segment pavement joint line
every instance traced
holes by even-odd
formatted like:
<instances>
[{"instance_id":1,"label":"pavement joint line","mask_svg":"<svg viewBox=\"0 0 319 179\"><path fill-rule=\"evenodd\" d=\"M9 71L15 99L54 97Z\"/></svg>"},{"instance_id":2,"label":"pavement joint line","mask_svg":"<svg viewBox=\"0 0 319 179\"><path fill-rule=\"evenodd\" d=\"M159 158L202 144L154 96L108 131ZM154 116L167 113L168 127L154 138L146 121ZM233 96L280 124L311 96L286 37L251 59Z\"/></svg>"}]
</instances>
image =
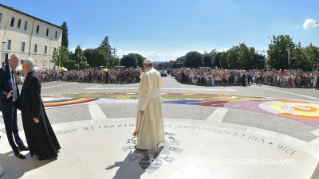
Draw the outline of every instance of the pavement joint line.
<instances>
[{"instance_id":1,"label":"pavement joint line","mask_svg":"<svg viewBox=\"0 0 319 179\"><path fill-rule=\"evenodd\" d=\"M90 113L92 120L103 119L107 119L107 118L102 110L98 104L91 104L89 105L88 105Z\"/></svg>"},{"instance_id":2,"label":"pavement joint line","mask_svg":"<svg viewBox=\"0 0 319 179\"><path fill-rule=\"evenodd\" d=\"M309 132L319 137L319 128L311 131Z\"/></svg>"},{"instance_id":3,"label":"pavement joint line","mask_svg":"<svg viewBox=\"0 0 319 179\"><path fill-rule=\"evenodd\" d=\"M71 85L73 83L68 83L70 84L64 84L52 86L44 87L40 88L42 89L46 89L58 87L62 86Z\"/></svg>"},{"instance_id":4,"label":"pavement joint line","mask_svg":"<svg viewBox=\"0 0 319 179\"><path fill-rule=\"evenodd\" d=\"M206 121L213 122L211 121L218 122L222 122L222 121L228 110L228 108L223 108L219 107L204 121Z\"/></svg>"},{"instance_id":5,"label":"pavement joint line","mask_svg":"<svg viewBox=\"0 0 319 179\"><path fill-rule=\"evenodd\" d=\"M184 90L193 91L191 90L195 91L193 90L200 91L237 91L233 89L200 89L192 88L194 89L190 88L161 88L161 90ZM91 87L89 88L84 88L87 90L109 90L107 89L112 90L128 90L132 89L137 90L137 88L95 88Z\"/></svg>"},{"instance_id":6,"label":"pavement joint line","mask_svg":"<svg viewBox=\"0 0 319 179\"><path fill-rule=\"evenodd\" d=\"M319 100L319 98L317 98L310 96L305 95L301 95L294 93L290 92L286 92L274 89L263 87L263 89L265 89L278 92L284 93L297 96L304 97L306 98Z\"/></svg>"}]
</instances>

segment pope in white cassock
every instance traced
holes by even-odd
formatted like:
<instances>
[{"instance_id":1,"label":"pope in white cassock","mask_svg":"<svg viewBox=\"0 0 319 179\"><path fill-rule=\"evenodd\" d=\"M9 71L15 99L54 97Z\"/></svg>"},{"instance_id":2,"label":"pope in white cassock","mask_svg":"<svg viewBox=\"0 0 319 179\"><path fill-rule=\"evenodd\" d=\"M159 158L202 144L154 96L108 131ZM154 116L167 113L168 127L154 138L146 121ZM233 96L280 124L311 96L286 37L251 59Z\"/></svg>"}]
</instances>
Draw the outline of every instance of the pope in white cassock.
<instances>
[{"instance_id":1,"label":"pope in white cassock","mask_svg":"<svg viewBox=\"0 0 319 179\"><path fill-rule=\"evenodd\" d=\"M137 143L136 148L145 150L152 149L156 149L158 144L165 142L164 130L164 126L161 101L160 90L163 86L162 78L160 74L157 70L153 68L153 62L149 59L145 59L143 64L145 72L144 73L140 67L137 68L141 74L141 80L138 88L139 92L138 110L137 114L136 123L136 127L135 131L133 135L137 137Z\"/></svg>"}]
</instances>

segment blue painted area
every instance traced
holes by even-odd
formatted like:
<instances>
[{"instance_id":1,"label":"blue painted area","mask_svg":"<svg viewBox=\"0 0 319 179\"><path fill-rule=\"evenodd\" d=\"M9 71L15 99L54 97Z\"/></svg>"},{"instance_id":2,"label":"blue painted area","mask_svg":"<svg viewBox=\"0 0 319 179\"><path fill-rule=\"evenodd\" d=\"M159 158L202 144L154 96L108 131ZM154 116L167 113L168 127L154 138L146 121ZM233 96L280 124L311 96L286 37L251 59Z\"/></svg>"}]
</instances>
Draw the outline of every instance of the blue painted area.
<instances>
[{"instance_id":1,"label":"blue painted area","mask_svg":"<svg viewBox=\"0 0 319 179\"><path fill-rule=\"evenodd\" d=\"M193 105L197 105L202 102L204 101L201 100L164 100L163 103L170 104L182 104Z\"/></svg>"}]
</instances>

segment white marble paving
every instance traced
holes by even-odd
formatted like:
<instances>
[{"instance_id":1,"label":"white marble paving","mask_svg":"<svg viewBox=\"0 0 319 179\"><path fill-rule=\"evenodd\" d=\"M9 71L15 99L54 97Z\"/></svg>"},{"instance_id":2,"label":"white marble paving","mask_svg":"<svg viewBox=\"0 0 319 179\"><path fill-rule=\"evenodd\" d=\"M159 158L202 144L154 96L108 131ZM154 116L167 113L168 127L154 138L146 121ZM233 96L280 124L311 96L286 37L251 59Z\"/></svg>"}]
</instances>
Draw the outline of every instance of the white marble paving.
<instances>
[{"instance_id":1,"label":"white marble paving","mask_svg":"<svg viewBox=\"0 0 319 179\"><path fill-rule=\"evenodd\" d=\"M107 118L102 110L98 104L92 104L88 105L90 113L92 120L103 119Z\"/></svg>"},{"instance_id":2,"label":"white marble paving","mask_svg":"<svg viewBox=\"0 0 319 179\"><path fill-rule=\"evenodd\" d=\"M134 149L136 139L131 135L134 130L135 118L124 119L100 119L58 124L52 125L62 148L57 160L38 161L36 157L30 157L29 152L22 152L27 156L26 160L17 159L12 153L11 149L5 139L0 146L0 162L6 174L11 178L129 178L191 178L299 178L310 178L317 166L319 153L315 152L317 142L307 143L289 136L270 131L257 129L252 127L209 121L170 119L165 119L166 142L160 145L157 157L155 151L142 152ZM152 164L148 161L155 157Z\"/></svg>"},{"instance_id":3,"label":"white marble paving","mask_svg":"<svg viewBox=\"0 0 319 179\"><path fill-rule=\"evenodd\" d=\"M228 110L228 108L220 108L222 107L218 108L205 120L207 121L222 122L222 121Z\"/></svg>"}]
</instances>

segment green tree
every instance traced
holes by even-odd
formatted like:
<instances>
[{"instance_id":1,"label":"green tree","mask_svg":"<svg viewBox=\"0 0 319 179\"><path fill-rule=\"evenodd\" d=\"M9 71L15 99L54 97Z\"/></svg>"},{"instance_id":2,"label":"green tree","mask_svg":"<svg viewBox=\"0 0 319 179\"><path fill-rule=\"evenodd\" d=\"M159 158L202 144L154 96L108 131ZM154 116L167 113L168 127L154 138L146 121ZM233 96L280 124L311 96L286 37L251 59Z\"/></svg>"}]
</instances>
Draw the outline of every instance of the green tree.
<instances>
[{"instance_id":1,"label":"green tree","mask_svg":"<svg viewBox=\"0 0 319 179\"><path fill-rule=\"evenodd\" d=\"M203 63L202 54L196 51L190 51L192 52L188 52L185 56L186 60L185 58L185 66L188 67L195 67L197 68L203 65Z\"/></svg>"},{"instance_id":2,"label":"green tree","mask_svg":"<svg viewBox=\"0 0 319 179\"><path fill-rule=\"evenodd\" d=\"M125 55L123 56L120 61L121 65L125 66L126 67L136 67L138 63L138 59L137 56L133 55L135 54L129 53L131 54Z\"/></svg>"},{"instance_id":3,"label":"green tree","mask_svg":"<svg viewBox=\"0 0 319 179\"><path fill-rule=\"evenodd\" d=\"M94 67L104 66L108 66L110 65L109 62L109 58L107 53L103 50L99 48L95 50L94 51L92 57L93 68Z\"/></svg>"},{"instance_id":4,"label":"green tree","mask_svg":"<svg viewBox=\"0 0 319 179\"><path fill-rule=\"evenodd\" d=\"M93 66L93 58L92 57L94 56L92 56L94 52L95 49L86 49L83 51L85 58L86 56L87 62L90 66Z\"/></svg>"},{"instance_id":5,"label":"green tree","mask_svg":"<svg viewBox=\"0 0 319 179\"><path fill-rule=\"evenodd\" d=\"M84 53L79 45L78 45L76 49L75 48L75 53L73 55L72 59L77 62L79 69L81 69L89 67L89 64L87 63L87 59L84 54Z\"/></svg>"},{"instance_id":6,"label":"green tree","mask_svg":"<svg viewBox=\"0 0 319 179\"><path fill-rule=\"evenodd\" d=\"M305 67L304 64L307 64L306 59L307 61L305 54L306 50L301 47L301 43L299 42L295 47L295 48L291 53L291 61L292 65L291 63L293 69L303 69L304 71Z\"/></svg>"},{"instance_id":7,"label":"green tree","mask_svg":"<svg viewBox=\"0 0 319 179\"><path fill-rule=\"evenodd\" d=\"M243 43L242 42L239 46L238 64L239 65L238 68L241 69L253 69L255 66L255 62L254 64L255 58L254 59L255 49L253 47L249 48Z\"/></svg>"},{"instance_id":8,"label":"green tree","mask_svg":"<svg viewBox=\"0 0 319 179\"><path fill-rule=\"evenodd\" d=\"M238 57L240 51L239 50L238 46L233 46L231 49L226 52L226 60L225 58L228 68L233 69L237 69L239 68Z\"/></svg>"},{"instance_id":9,"label":"green tree","mask_svg":"<svg viewBox=\"0 0 319 179\"><path fill-rule=\"evenodd\" d=\"M110 60L108 61L113 61L112 55L111 57L112 52L111 49L112 51L109 41L109 36L105 36L105 37L99 47L99 49L101 49L105 51L107 55Z\"/></svg>"},{"instance_id":10,"label":"green tree","mask_svg":"<svg viewBox=\"0 0 319 179\"><path fill-rule=\"evenodd\" d=\"M68 27L66 22L63 22L62 26L61 24L61 28L63 28L62 35L62 46L66 47L68 49L69 42L68 37Z\"/></svg>"},{"instance_id":11,"label":"green tree","mask_svg":"<svg viewBox=\"0 0 319 179\"><path fill-rule=\"evenodd\" d=\"M319 48L315 46L311 45L313 44L311 42L310 45L306 47L306 51L305 55L306 59L304 65L304 70L308 71L312 71L313 66L314 64L318 64L319 62Z\"/></svg>"},{"instance_id":12,"label":"green tree","mask_svg":"<svg viewBox=\"0 0 319 179\"><path fill-rule=\"evenodd\" d=\"M288 63L288 53L287 49L290 48L290 51L293 51L295 46L295 45L289 35L280 35L276 37L274 36L271 44L269 44L269 48L267 52L268 54L268 59L269 57L268 63L272 68L279 69L287 69L289 68Z\"/></svg>"},{"instance_id":13,"label":"green tree","mask_svg":"<svg viewBox=\"0 0 319 179\"><path fill-rule=\"evenodd\" d=\"M214 69L217 65L217 68L220 68L221 67L220 63L221 55L223 53L217 53L213 58L212 62L212 66Z\"/></svg>"},{"instance_id":14,"label":"green tree","mask_svg":"<svg viewBox=\"0 0 319 179\"><path fill-rule=\"evenodd\" d=\"M207 54L207 53L203 55L203 63L205 64L202 64L206 67L212 67L212 61L213 55L211 54Z\"/></svg>"},{"instance_id":15,"label":"green tree","mask_svg":"<svg viewBox=\"0 0 319 179\"><path fill-rule=\"evenodd\" d=\"M134 67L138 66L142 67L143 66L143 62L145 58L139 54L135 53L131 53L127 55L125 55L120 59L121 65L128 67Z\"/></svg>"},{"instance_id":16,"label":"green tree","mask_svg":"<svg viewBox=\"0 0 319 179\"><path fill-rule=\"evenodd\" d=\"M53 52L53 54L51 62L55 64L56 66L61 67L63 64L63 62L68 61L68 50L65 46L61 46L60 48L59 46L57 50Z\"/></svg>"},{"instance_id":17,"label":"green tree","mask_svg":"<svg viewBox=\"0 0 319 179\"><path fill-rule=\"evenodd\" d=\"M113 65L116 66L120 66L121 64L120 63L120 59L119 58L115 58L114 61Z\"/></svg>"},{"instance_id":18,"label":"green tree","mask_svg":"<svg viewBox=\"0 0 319 179\"><path fill-rule=\"evenodd\" d=\"M224 69L229 69L228 64L226 59L227 57L227 52L222 52L220 56L220 67Z\"/></svg>"}]
</instances>

